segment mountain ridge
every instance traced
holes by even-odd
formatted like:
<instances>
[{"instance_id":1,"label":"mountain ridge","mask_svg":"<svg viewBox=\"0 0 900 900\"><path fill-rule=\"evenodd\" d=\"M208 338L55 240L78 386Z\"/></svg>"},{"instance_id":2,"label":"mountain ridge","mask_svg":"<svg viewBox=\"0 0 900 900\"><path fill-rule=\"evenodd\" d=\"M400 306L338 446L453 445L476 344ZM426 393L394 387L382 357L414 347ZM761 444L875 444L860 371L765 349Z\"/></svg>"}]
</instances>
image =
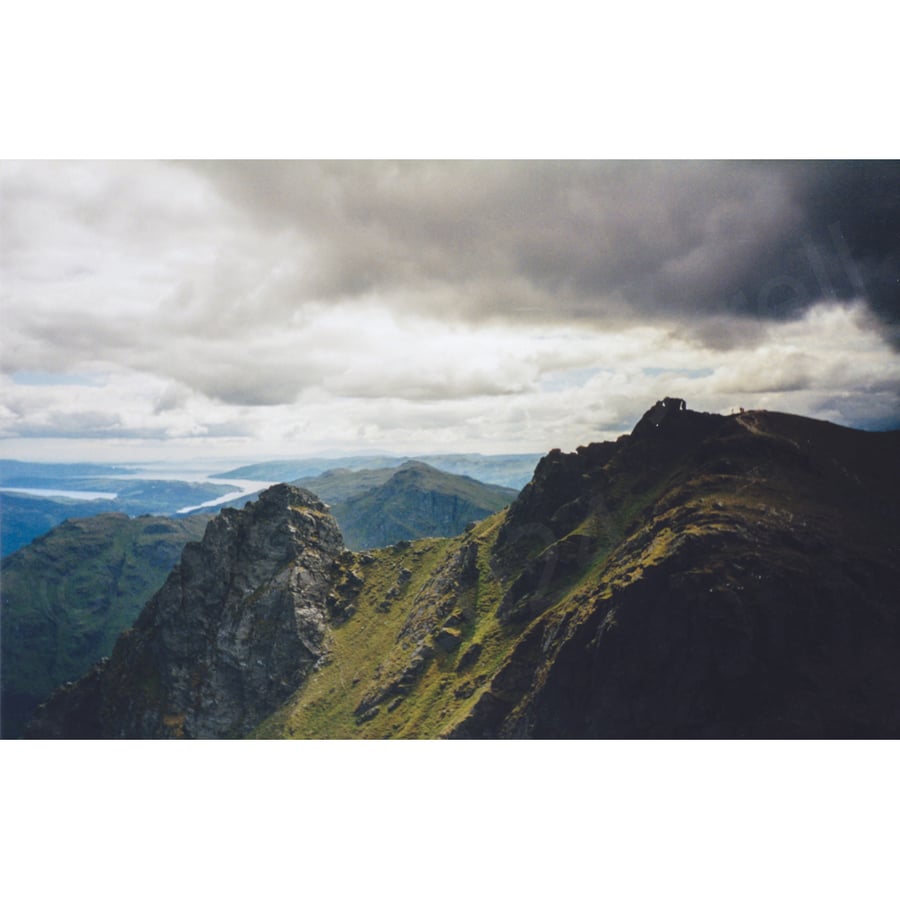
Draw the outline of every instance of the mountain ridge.
<instances>
[{"instance_id":1,"label":"mountain ridge","mask_svg":"<svg viewBox=\"0 0 900 900\"><path fill-rule=\"evenodd\" d=\"M333 469L346 469L353 471L368 469L395 468L408 461L420 461L449 474L464 475L484 483L519 489L529 480L535 464L541 457L540 453L517 454L461 454L424 454L412 456L395 456L385 455L277 460L241 466L213 476L219 478L236 478L288 482L292 483L304 478L313 478Z\"/></svg>"},{"instance_id":2,"label":"mountain ridge","mask_svg":"<svg viewBox=\"0 0 900 900\"><path fill-rule=\"evenodd\" d=\"M515 489L481 482L468 476L444 472L419 460L408 460L397 466L375 469L330 468L318 475L300 478L288 483L311 491L330 506L349 548L355 550L369 549L402 540L411 540L434 536L448 537L460 533L471 521L479 520L509 504L519 494ZM213 509L238 508L261 495L257 493L221 504Z\"/></svg>"},{"instance_id":3,"label":"mountain ridge","mask_svg":"<svg viewBox=\"0 0 900 900\"><path fill-rule=\"evenodd\" d=\"M644 415L628 436L542 457L531 481L511 505L453 538L398 543L375 551L335 555L327 593L317 601L324 625L323 652L275 709L261 710L244 733L255 737L642 738L677 737L900 737L900 612L895 587L900 574L900 488L897 477L900 432L862 433L794 416L756 411L730 417L689 411L683 401L666 397ZM124 668L117 683L97 672L95 687L79 684L51 700L33 722L31 736L51 736L99 688L108 710L137 696ZM98 724L118 735L114 716ZM198 736L184 727L165 736ZM190 709L169 709L168 716L191 715Z\"/></svg>"}]
</instances>

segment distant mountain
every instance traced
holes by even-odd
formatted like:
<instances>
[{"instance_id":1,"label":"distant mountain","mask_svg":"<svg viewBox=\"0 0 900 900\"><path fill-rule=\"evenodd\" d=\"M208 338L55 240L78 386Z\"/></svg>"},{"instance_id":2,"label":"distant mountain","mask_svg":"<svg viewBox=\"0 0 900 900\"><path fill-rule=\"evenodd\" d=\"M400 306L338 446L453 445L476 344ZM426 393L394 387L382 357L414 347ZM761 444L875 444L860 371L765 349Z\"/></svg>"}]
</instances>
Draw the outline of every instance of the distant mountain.
<instances>
[{"instance_id":1,"label":"distant mountain","mask_svg":"<svg viewBox=\"0 0 900 900\"><path fill-rule=\"evenodd\" d=\"M310 491L324 501L331 505L345 502L384 484L398 471L398 467L354 470L346 468L331 469L317 476L300 478L290 482Z\"/></svg>"},{"instance_id":2,"label":"distant mountain","mask_svg":"<svg viewBox=\"0 0 900 900\"><path fill-rule=\"evenodd\" d=\"M520 489L531 480L535 467L541 458L541 454L486 455L476 454L445 454L420 456L415 458L438 469L453 474L465 475L482 482Z\"/></svg>"},{"instance_id":3,"label":"distant mountain","mask_svg":"<svg viewBox=\"0 0 900 900\"><path fill-rule=\"evenodd\" d=\"M115 503L108 500L79 500L61 497L47 498L11 492L0 492L0 553L4 557L26 545L66 519L92 516L115 510Z\"/></svg>"},{"instance_id":4,"label":"distant mountain","mask_svg":"<svg viewBox=\"0 0 900 900\"><path fill-rule=\"evenodd\" d=\"M341 458L317 458L267 461L243 466L211 476L216 478L264 481L275 483L295 482L300 479L318 476L330 470L341 469L351 471L396 467L404 461L403 457L383 456L362 456Z\"/></svg>"},{"instance_id":5,"label":"distant mountain","mask_svg":"<svg viewBox=\"0 0 900 900\"><path fill-rule=\"evenodd\" d=\"M399 541L435 536L450 536L460 533L470 522L482 519L509 504L517 495L518 491L504 486L484 484L466 476L449 474L419 461L410 461L393 468L351 470L347 468L331 469L319 475L297 479L291 483L310 491L328 504L342 532L347 548L358 550L383 546ZM254 494L204 510L242 507L260 495Z\"/></svg>"},{"instance_id":6,"label":"distant mountain","mask_svg":"<svg viewBox=\"0 0 900 900\"><path fill-rule=\"evenodd\" d=\"M359 550L386 546L401 541L433 536L448 537L461 533L470 522L478 521L507 506L516 498L518 492L510 488L484 484L466 476L448 474L419 461L410 461L393 470L386 470L391 476L363 493L332 503L332 512L350 549ZM310 487L308 480L304 486Z\"/></svg>"},{"instance_id":7,"label":"distant mountain","mask_svg":"<svg viewBox=\"0 0 900 900\"><path fill-rule=\"evenodd\" d=\"M134 468L115 465L84 463L37 463L3 458L0 462L0 477L3 485L11 486L19 482L29 483L34 487L38 486L35 482L44 479L58 480L85 477L112 476L126 476L136 472Z\"/></svg>"},{"instance_id":8,"label":"distant mountain","mask_svg":"<svg viewBox=\"0 0 900 900\"><path fill-rule=\"evenodd\" d=\"M157 591L180 556L186 542L201 539L209 518L197 517L180 520L148 516L131 519L120 513L107 513L83 519L71 519L4 559L0 571L2 594L0 683L2 690L0 729L4 737L16 737L35 708L55 688L84 674L92 664L109 654L118 635L131 625L146 601Z\"/></svg>"},{"instance_id":9,"label":"distant mountain","mask_svg":"<svg viewBox=\"0 0 900 900\"><path fill-rule=\"evenodd\" d=\"M544 738L900 738L900 432L868 433L796 416L760 411L724 416L688 411L683 401L667 398L648 410L629 435L566 453L550 451L514 503L455 538L431 538L358 553L343 550L334 516L309 492L285 484L270 488L242 511L226 510L212 522L201 544L188 545L178 566L110 656L75 685L57 691L28 727L31 737Z\"/></svg>"},{"instance_id":10,"label":"distant mountain","mask_svg":"<svg viewBox=\"0 0 900 900\"><path fill-rule=\"evenodd\" d=\"M0 550L5 557L68 518L93 516L104 512L117 511L133 516L149 514L170 515L185 507L196 506L240 489L231 485L160 480L122 479L100 476L77 475L70 478L46 478L30 475L6 480L24 483L21 489L60 490L60 495L40 496L14 491L0 491ZM115 499L77 499L63 496L66 491L104 492L117 494Z\"/></svg>"},{"instance_id":11,"label":"distant mountain","mask_svg":"<svg viewBox=\"0 0 900 900\"><path fill-rule=\"evenodd\" d=\"M298 483L303 479L318 476L330 470L353 470L395 468L408 461L421 461L448 473L465 475L486 483L519 489L530 480L535 466L540 458L540 454L488 455L475 454L445 454L441 455L421 455L414 457L393 457L385 456L303 459L272 461L249 465L218 474L212 477Z\"/></svg>"},{"instance_id":12,"label":"distant mountain","mask_svg":"<svg viewBox=\"0 0 900 900\"><path fill-rule=\"evenodd\" d=\"M232 492L237 492L241 489L234 485L203 482L189 482L162 480L134 480L120 484L115 502L118 509L131 515L153 514L158 515L170 515L185 507L197 506Z\"/></svg>"}]
</instances>

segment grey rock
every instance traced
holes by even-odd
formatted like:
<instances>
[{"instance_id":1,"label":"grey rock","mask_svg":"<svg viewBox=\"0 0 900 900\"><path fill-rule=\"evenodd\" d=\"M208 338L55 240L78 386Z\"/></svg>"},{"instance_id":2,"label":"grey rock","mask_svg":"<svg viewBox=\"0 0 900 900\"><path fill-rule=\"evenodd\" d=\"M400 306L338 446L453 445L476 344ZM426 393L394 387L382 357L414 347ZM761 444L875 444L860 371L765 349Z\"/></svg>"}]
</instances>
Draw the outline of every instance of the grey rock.
<instances>
[{"instance_id":1,"label":"grey rock","mask_svg":"<svg viewBox=\"0 0 900 900\"><path fill-rule=\"evenodd\" d=\"M133 629L121 636L103 673L92 681L92 690L99 693L99 723L97 737L181 737L216 738L243 736L288 698L326 653L328 630L326 613L335 563L344 548L338 527L321 502L302 488L276 484L243 510L226 509L210 523L201 542L186 545L181 561L162 588L146 605ZM40 710L31 732L33 737L54 729L54 718L65 721L79 689L78 684L65 695L55 696Z\"/></svg>"}]
</instances>

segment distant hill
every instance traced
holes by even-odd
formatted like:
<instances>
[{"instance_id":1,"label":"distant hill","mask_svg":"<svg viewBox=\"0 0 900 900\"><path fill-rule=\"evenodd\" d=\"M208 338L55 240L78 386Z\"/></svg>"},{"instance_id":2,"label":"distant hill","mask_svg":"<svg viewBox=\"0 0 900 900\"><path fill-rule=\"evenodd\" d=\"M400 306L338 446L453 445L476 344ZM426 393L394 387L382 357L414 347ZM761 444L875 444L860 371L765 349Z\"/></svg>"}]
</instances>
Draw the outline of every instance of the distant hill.
<instances>
[{"instance_id":1,"label":"distant hill","mask_svg":"<svg viewBox=\"0 0 900 900\"><path fill-rule=\"evenodd\" d=\"M296 479L292 484L310 491L329 505L349 548L355 550L386 546L400 540L410 540L425 537L445 537L459 534L470 522L482 519L511 503L519 493L514 489L498 485L484 484L470 477L443 472L420 461L409 461L397 467L355 470L346 467L329 470L319 475ZM258 499L258 493L206 509L204 513L224 508L242 508L249 502Z\"/></svg>"},{"instance_id":2,"label":"distant hill","mask_svg":"<svg viewBox=\"0 0 900 900\"><path fill-rule=\"evenodd\" d=\"M149 514L170 515L185 507L196 506L239 489L231 485L175 481L113 478L105 475L74 475L70 478L45 477L32 474L12 477L7 470L1 470L8 487L10 480L22 489L59 490L61 495L43 496L0 490L0 553L5 556L24 546L36 537L69 518L94 516L106 512L118 511L133 516ZM64 491L107 492L116 494L115 499L83 499L64 497Z\"/></svg>"},{"instance_id":3,"label":"distant hill","mask_svg":"<svg viewBox=\"0 0 900 900\"><path fill-rule=\"evenodd\" d=\"M335 504L347 501L385 483L398 471L397 467L355 470L343 468L329 470L316 476L297 479L291 483L307 489L329 504Z\"/></svg>"},{"instance_id":4,"label":"distant hill","mask_svg":"<svg viewBox=\"0 0 900 900\"><path fill-rule=\"evenodd\" d=\"M0 492L0 554L6 556L31 542L35 538L45 533L68 518L93 516L116 510L115 502L108 500L79 500L61 497L47 498L11 492Z\"/></svg>"},{"instance_id":5,"label":"distant hill","mask_svg":"<svg viewBox=\"0 0 900 900\"><path fill-rule=\"evenodd\" d=\"M520 489L530 481L542 454L485 455L477 454L448 454L444 455L428 455L415 458L445 472L469 476L481 482Z\"/></svg>"},{"instance_id":6,"label":"distant hill","mask_svg":"<svg viewBox=\"0 0 900 900\"><path fill-rule=\"evenodd\" d=\"M35 482L41 479L64 479L109 476L124 476L135 473L136 469L115 465L84 463L39 463L3 458L0 462L0 477L3 485L12 486L18 483L28 483L34 487L38 486Z\"/></svg>"},{"instance_id":7,"label":"distant hill","mask_svg":"<svg viewBox=\"0 0 900 900\"><path fill-rule=\"evenodd\" d=\"M318 476L330 470L341 469L349 471L358 471L364 469L392 468L402 464L404 457L383 456L373 456L299 459L266 461L243 466L210 476L215 478L251 480L281 483L295 482L300 479Z\"/></svg>"},{"instance_id":8,"label":"distant hill","mask_svg":"<svg viewBox=\"0 0 900 900\"><path fill-rule=\"evenodd\" d=\"M2 640L2 696L0 729L4 737L17 737L34 708L62 683L82 676L92 664L109 654L118 635L131 625L144 604L162 584L187 542L201 539L209 517L193 517L180 520L148 516L131 519L120 513L105 513L94 517L69 520L2 561L2 615L0 621Z\"/></svg>"},{"instance_id":9,"label":"distant hill","mask_svg":"<svg viewBox=\"0 0 900 900\"><path fill-rule=\"evenodd\" d=\"M318 458L272 461L249 465L218 474L212 477L260 480L261 481L301 483L301 479L314 477L335 469L354 471L400 467L405 462L420 461L451 474L465 475L486 483L520 489L529 481L541 454L484 455L480 454L444 454L440 455L418 455L414 457L401 457L379 456L339 458Z\"/></svg>"},{"instance_id":10,"label":"distant hill","mask_svg":"<svg viewBox=\"0 0 900 900\"><path fill-rule=\"evenodd\" d=\"M394 470L388 470L390 478L364 492L332 504L332 512L350 549L357 550L387 546L402 540L411 540L423 537L449 537L461 533L469 523L480 520L509 505L519 493L511 488L484 484L466 476L448 474L421 462L411 460Z\"/></svg>"}]
</instances>

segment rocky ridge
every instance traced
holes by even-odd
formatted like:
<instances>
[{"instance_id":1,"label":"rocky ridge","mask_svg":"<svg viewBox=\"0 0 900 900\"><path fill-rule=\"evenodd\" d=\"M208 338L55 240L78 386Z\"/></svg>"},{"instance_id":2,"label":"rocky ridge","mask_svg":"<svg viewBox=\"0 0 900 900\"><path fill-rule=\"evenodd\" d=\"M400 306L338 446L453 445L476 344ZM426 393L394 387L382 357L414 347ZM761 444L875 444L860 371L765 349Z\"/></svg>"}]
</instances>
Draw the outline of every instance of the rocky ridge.
<instances>
[{"instance_id":1,"label":"rocky ridge","mask_svg":"<svg viewBox=\"0 0 900 900\"><path fill-rule=\"evenodd\" d=\"M342 553L335 524L323 509L312 518L331 539L314 551L309 585L294 592L281 587L319 531L298 524L299 543L265 554L269 541L251 542L246 553L212 552L218 531L251 527L230 516L226 525L209 526L207 567L225 568L231 574L202 574L191 549L180 566L191 589L184 595L168 584L121 643L148 648L143 656L117 648L105 669L83 683L45 721L59 723L61 712L89 718L93 690L102 720L118 735L259 737L900 737L900 433L868 434L796 416L754 411L736 416L705 414L688 410L682 400L667 398L654 406L626 437L564 453L552 450L539 464L531 482L508 509L468 528L462 536L402 543L367 553ZM287 606L310 626L294 639L279 632L295 629L298 616L253 613L255 592L291 595ZM271 495L272 507L250 515L263 532L300 502L283 486ZM144 680L153 685L153 661L164 660L164 690L141 699L136 692ZM278 641L289 640L277 663L264 668ZM198 675L190 662L198 655L207 661ZM279 674L259 678L252 666Z\"/></svg>"}]
</instances>

